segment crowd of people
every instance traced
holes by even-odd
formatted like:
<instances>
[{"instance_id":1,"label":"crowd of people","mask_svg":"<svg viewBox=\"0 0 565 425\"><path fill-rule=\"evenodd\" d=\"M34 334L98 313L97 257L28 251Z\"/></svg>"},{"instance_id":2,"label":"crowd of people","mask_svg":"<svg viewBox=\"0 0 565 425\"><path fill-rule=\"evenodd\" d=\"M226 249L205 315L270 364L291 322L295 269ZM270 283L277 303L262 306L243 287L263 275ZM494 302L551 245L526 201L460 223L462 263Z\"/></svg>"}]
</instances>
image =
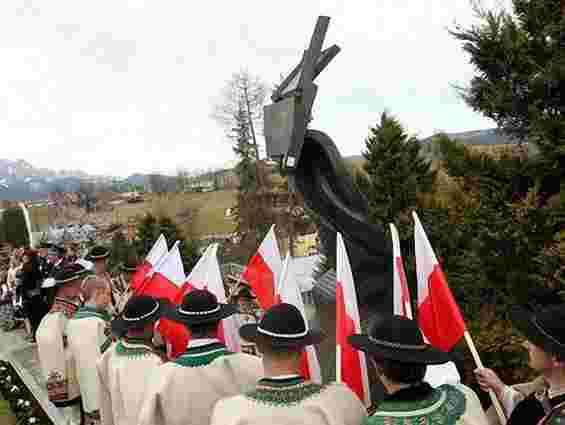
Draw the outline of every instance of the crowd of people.
<instances>
[{"instance_id":1,"label":"crowd of people","mask_svg":"<svg viewBox=\"0 0 565 425\"><path fill-rule=\"evenodd\" d=\"M85 258L59 256L46 265L44 253L23 252L21 266L15 260L10 267L8 289L21 295L31 338L35 338L49 400L58 408L68 424L139 425L193 425L325 424L329 425L394 424L498 424L501 420L491 409L485 411L473 390L462 384L433 385L425 381L427 367L451 361L450 355L427 344L416 321L398 316L379 315L372 320L367 333L350 335L348 344L366 355L386 391L384 398L367 407L348 386L342 383L320 384L303 378L301 362L305 347L319 344L325 337L321 331L310 329L300 311L292 304L278 303L253 320L241 322L240 339L256 346L259 355L229 352L219 333L222 320L238 313L238 304L218 302L217 297L206 289L193 289L177 307L166 300L134 294L127 288L138 264L129 262L121 267L122 275L112 278L104 267L110 251L103 247L94 247ZM517 309L513 316L518 330L523 334L531 368L540 374L533 382L508 386L490 369L482 368L474 371L481 389L494 391L509 425L524 424L561 423L565 397L565 305L560 304L541 310ZM167 320L185 326L190 335L186 350L179 356L172 358L166 342L158 332L158 323ZM247 288L239 294L248 301L254 298Z\"/></svg>"}]
</instances>

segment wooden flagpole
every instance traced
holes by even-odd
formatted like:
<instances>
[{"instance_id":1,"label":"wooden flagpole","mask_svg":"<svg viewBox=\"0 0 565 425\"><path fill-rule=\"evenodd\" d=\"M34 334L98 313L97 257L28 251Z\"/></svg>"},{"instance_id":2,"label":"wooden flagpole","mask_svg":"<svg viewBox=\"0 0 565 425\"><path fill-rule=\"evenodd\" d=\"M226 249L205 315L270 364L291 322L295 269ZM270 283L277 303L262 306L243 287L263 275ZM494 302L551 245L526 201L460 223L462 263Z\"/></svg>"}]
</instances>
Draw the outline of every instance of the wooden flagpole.
<instances>
[{"instance_id":1,"label":"wooden flagpole","mask_svg":"<svg viewBox=\"0 0 565 425\"><path fill-rule=\"evenodd\" d=\"M507 419L501 404L496 395L491 388L488 392L498 417L501 425L506 425ZM470 350L476 365L479 369L484 367L481 360L470 334L466 329L464 335L465 340Z\"/></svg>"}]
</instances>

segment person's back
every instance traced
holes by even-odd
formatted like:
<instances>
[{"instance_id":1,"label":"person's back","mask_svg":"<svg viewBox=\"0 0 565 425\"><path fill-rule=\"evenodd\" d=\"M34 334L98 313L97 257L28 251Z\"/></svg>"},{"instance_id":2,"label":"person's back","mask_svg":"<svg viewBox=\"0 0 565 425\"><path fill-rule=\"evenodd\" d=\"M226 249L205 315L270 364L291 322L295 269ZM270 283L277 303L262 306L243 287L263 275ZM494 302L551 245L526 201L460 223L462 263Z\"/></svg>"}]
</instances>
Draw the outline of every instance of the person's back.
<instances>
[{"instance_id":1,"label":"person's back","mask_svg":"<svg viewBox=\"0 0 565 425\"><path fill-rule=\"evenodd\" d=\"M259 358L247 354L230 352L224 344L216 338L221 320L233 314L236 310L234 305L218 303L217 298L207 290L193 290L185 296L180 306L170 314L169 318L186 326L192 336L186 351L175 360L164 365L154 371L139 419L139 425L182 425L188 423L192 425L209 425L214 404L220 399L242 393L252 388L263 373L262 363Z\"/></svg>"}]
</instances>

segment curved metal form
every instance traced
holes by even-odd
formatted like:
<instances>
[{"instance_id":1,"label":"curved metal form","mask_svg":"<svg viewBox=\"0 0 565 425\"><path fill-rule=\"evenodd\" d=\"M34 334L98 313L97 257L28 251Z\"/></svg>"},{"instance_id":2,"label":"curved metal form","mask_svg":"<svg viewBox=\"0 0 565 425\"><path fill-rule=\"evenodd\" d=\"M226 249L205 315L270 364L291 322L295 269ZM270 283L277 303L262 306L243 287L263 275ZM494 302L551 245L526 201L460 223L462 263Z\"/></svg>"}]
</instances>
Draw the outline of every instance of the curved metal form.
<instances>
[{"instance_id":1,"label":"curved metal form","mask_svg":"<svg viewBox=\"0 0 565 425\"><path fill-rule=\"evenodd\" d=\"M368 202L357 189L345 166L342 158L335 144L327 134L316 130L307 130L299 161L289 176L291 186L303 196L308 207L314 211L321 217L322 225L328 229L331 240L324 241L324 248L335 255L335 232L340 232L346 242L360 305L369 311L392 311L392 249L389 239L382 228L371 224L368 218Z\"/></svg>"}]
</instances>

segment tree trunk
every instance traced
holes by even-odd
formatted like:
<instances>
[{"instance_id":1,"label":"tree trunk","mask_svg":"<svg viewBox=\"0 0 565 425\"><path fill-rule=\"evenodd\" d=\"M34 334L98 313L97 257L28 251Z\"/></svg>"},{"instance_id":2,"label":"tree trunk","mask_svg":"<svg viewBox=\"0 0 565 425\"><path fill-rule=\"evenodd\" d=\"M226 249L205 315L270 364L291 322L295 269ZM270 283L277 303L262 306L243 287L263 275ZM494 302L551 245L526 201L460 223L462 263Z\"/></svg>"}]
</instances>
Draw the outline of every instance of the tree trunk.
<instances>
[{"instance_id":1,"label":"tree trunk","mask_svg":"<svg viewBox=\"0 0 565 425\"><path fill-rule=\"evenodd\" d=\"M262 186L261 170L260 171L259 158L260 160L258 145L255 132L253 120L251 114L251 108L248 93L248 88L246 82L242 87L243 92L246 106L248 122L249 128L251 133L251 137L253 141L253 145L256 157L255 163L256 167L257 181L257 186L260 187Z\"/></svg>"}]
</instances>

